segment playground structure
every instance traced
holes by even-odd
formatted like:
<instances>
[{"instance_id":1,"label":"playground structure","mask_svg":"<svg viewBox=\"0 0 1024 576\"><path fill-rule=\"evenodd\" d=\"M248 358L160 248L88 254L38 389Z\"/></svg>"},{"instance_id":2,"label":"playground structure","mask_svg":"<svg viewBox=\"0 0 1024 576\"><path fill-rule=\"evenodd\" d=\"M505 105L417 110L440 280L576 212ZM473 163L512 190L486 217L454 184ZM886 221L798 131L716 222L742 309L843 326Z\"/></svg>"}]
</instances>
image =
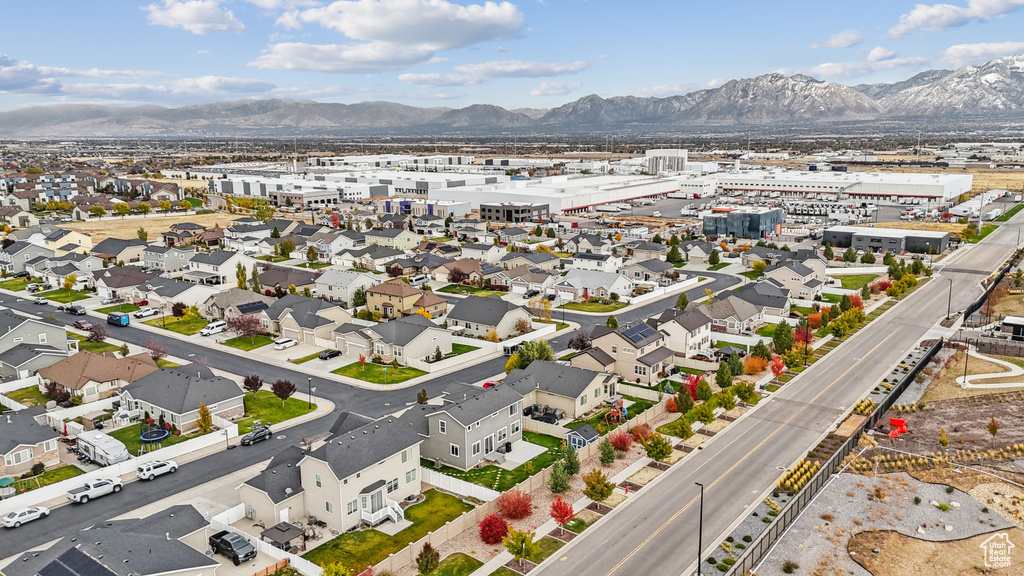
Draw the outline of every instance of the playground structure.
<instances>
[{"instance_id":1,"label":"playground structure","mask_svg":"<svg viewBox=\"0 0 1024 576\"><path fill-rule=\"evenodd\" d=\"M141 431L139 436L141 443L137 456L142 456L143 454L162 448L162 441L169 437L171 431L165 428L154 425L150 425L143 422L140 425Z\"/></svg>"}]
</instances>

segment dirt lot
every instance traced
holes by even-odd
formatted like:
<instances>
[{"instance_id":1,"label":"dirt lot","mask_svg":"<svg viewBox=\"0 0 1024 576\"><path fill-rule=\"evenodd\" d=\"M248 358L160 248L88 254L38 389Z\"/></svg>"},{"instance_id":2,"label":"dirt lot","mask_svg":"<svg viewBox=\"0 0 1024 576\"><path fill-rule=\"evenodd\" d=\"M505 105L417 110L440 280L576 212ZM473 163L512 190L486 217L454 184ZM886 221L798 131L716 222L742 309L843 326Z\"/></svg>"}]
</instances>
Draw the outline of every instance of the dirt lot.
<instances>
[{"instance_id":1,"label":"dirt lot","mask_svg":"<svg viewBox=\"0 0 1024 576\"><path fill-rule=\"evenodd\" d=\"M136 232L140 226L148 230L150 240L158 239L160 234L168 230L171 225L186 221L209 227L220 226L227 226L235 216L227 213L208 214L185 216L176 215L168 216L153 216L145 218L92 220L62 224L61 227L90 234L94 244L110 237L127 239L137 237Z\"/></svg>"},{"instance_id":2,"label":"dirt lot","mask_svg":"<svg viewBox=\"0 0 1024 576\"><path fill-rule=\"evenodd\" d=\"M1011 552L1011 562L1009 568L985 568L985 555L981 545L993 535L984 534L961 540L949 542L929 542L891 531L865 531L855 535L849 542L848 549L853 559L875 576L959 576L987 574L992 575L1020 575L1024 569L1024 554ZM1024 532L1016 528L1004 532L1011 542L1024 542Z\"/></svg>"},{"instance_id":3,"label":"dirt lot","mask_svg":"<svg viewBox=\"0 0 1024 576\"><path fill-rule=\"evenodd\" d=\"M1024 392L1005 392L1003 393L929 403L927 410L910 413L891 410L880 420L888 427L889 418L905 418L908 430L907 439L924 443L916 449L930 451L939 450L940 429L945 428L950 449L987 449L993 446L1000 448L1010 445L1024 442ZM987 428L992 417L996 419L1000 426L994 440Z\"/></svg>"},{"instance_id":4,"label":"dirt lot","mask_svg":"<svg viewBox=\"0 0 1024 576\"><path fill-rule=\"evenodd\" d=\"M989 395L1003 392L1002 390L970 389L961 388L955 378L962 376L965 358L965 352L958 350L949 358L941 368L929 363L929 368L933 370L932 378L922 398L924 402ZM980 374L1006 372L1005 368L997 364L976 358L972 355L968 362L968 374ZM998 357L1009 360L1009 358Z\"/></svg>"}]
</instances>

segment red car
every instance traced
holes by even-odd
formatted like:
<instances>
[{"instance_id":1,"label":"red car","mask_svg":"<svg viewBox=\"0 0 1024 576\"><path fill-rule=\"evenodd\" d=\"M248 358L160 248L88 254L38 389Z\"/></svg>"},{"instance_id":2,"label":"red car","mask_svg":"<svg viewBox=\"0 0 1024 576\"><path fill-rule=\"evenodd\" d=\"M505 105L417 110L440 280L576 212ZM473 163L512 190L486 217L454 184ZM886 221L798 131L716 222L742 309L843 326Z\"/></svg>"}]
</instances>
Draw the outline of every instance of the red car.
<instances>
[{"instance_id":1,"label":"red car","mask_svg":"<svg viewBox=\"0 0 1024 576\"><path fill-rule=\"evenodd\" d=\"M78 329L85 330L89 330L93 327L92 323L86 320L78 320L73 323L73 327Z\"/></svg>"},{"instance_id":2,"label":"red car","mask_svg":"<svg viewBox=\"0 0 1024 576\"><path fill-rule=\"evenodd\" d=\"M490 381L483 383L483 388L492 388L499 384L497 383L499 382Z\"/></svg>"}]
</instances>

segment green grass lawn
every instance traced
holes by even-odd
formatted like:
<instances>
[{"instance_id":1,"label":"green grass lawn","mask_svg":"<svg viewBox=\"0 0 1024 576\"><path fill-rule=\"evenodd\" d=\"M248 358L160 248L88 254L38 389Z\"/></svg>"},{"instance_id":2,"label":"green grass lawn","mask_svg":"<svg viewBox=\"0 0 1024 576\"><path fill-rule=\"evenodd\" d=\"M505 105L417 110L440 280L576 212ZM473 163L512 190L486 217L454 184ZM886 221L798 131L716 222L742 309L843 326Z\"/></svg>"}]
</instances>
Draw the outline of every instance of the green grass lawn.
<instances>
[{"instance_id":1,"label":"green grass lawn","mask_svg":"<svg viewBox=\"0 0 1024 576\"><path fill-rule=\"evenodd\" d=\"M302 364L311 360L318 358L320 352L316 352L304 357L288 360L294 364Z\"/></svg>"},{"instance_id":2,"label":"green grass lawn","mask_svg":"<svg viewBox=\"0 0 1024 576\"><path fill-rule=\"evenodd\" d=\"M28 407L39 405L45 405L49 398L44 394L39 391L37 386L31 386L24 388L5 393L4 395L17 402Z\"/></svg>"},{"instance_id":3,"label":"green grass lawn","mask_svg":"<svg viewBox=\"0 0 1024 576\"><path fill-rule=\"evenodd\" d=\"M579 518L574 518L567 522L564 526L565 529L574 533L579 534L583 532L590 524L583 520Z\"/></svg>"},{"instance_id":4,"label":"green grass lawn","mask_svg":"<svg viewBox=\"0 0 1024 576\"><path fill-rule=\"evenodd\" d=\"M200 318L187 319L170 316L164 316L142 322L147 325L162 328L177 333L185 335L195 335L204 327L209 323L206 319Z\"/></svg>"},{"instance_id":5,"label":"green grass lawn","mask_svg":"<svg viewBox=\"0 0 1024 576\"><path fill-rule=\"evenodd\" d=\"M244 351L250 351L272 343L275 340L271 337L266 335L258 335L254 337L238 337L219 341L220 344L226 345Z\"/></svg>"},{"instance_id":6,"label":"green grass lawn","mask_svg":"<svg viewBox=\"0 0 1024 576\"><path fill-rule=\"evenodd\" d=\"M529 555L526 560L538 564L553 554L565 544L561 541L551 537L546 536L537 541L537 548L534 554Z\"/></svg>"},{"instance_id":7,"label":"green grass lawn","mask_svg":"<svg viewBox=\"0 0 1024 576\"><path fill-rule=\"evenodd\" d=\"M967 242L972 243L977 243L981 241L994 231L1000 226L991 224L983 227L980 234L974 238L965 241Z\"/></svg>"},{"instance_id":8,"label":"green grass lawn","mask_svg":"<svg viewBox=\"0 0 1024 576\"><path fill-rule=\"evenodd\" d=\"M156 361L157 366L161 368L174 368L182 366L177 363L161 358Z\"/></svg>"},{"instance_id":9,"label":"green grass lawn","mask_svg":"<svg viewBox=\"0 0 1024 576\"><path fill-rule=\"evenodd\" d=\"M131 303L122 303L120 304L98 309L95 311L104 314L108 314L114 312L121 312L128 313L136 311L140 309L140 307Z\"/></svg>"},{"instance_id":10,"label":"green grass lawn","mask_svg":"<svg viewBox=\"0 0 1024 576\"><path fill-rule=\"evenodd\" d=\"M434 237L429 239L430 241L445 242L450 242L454 239L450 237Z\"/></svg>"},{"instance_id":11,"label":"green grass lawn","mask_svg":"<svg viewBox=\"0 0 1024 576\"><path fill-rule=\"evenodd\" d=\"M421 461L422 466L432 468L447 475L454 477L499 491L505 491L525 480L532 474L526 470L526 463L510 471L501 469L493 465L485 466L468 471L462 471L448 466L436 467L432 461L425 459ZM523 436L525 441L545 447L547 450L530 461L534 475L555 462L555 455L552 451L560 447L562 443L562 439L527 431L523 431ZM501 471L501 478L497 476Z\"/></svg>"},{"instance_id":12,"label":"green grass lawn","mask_svg":"<svg viewBox=\"0 0 1024 576\"><path fill-rule=\"evenodd\" d=\"M340 535L305 554L303 558L322 566L337 562L345 566L361 570L368 565L377 563L403 548L442 526L447 522L472 509L473 506L453 496L429 489L425 494L425 501L406 508L404 516L414 524L391 537L377 530L363 530Z\"/></svg>"},{"instance_id":13,"label":"green grass lawn","mask_svg":"<svg viewBox=\"0 0 1024 576\"><path fill-rule=\"evenodd\" d=\"M720 340L715 343L714 348L723 348L727 346L732 346L741 349L745 350L747 349L746 345L734 343L722 340Z\"/></svg>"},{"instance_id":14,"label":"green grass lawn","mask_svg":"<svg viewBox=\"0 0 1024 576\"><path fill-rule=\"evenodd\" d=\"M752 280L756 280L761 277L764 273L759 273L753 270L749 270L740 274Z\"/></svg>"},{"instance_id":15,"label":"green grass lawn","mask_svg":"<svg viewBox=\"0 0 1024 576\"><path fill-rule=\"evenodd\" d=\"M769 384L764 388L769 392L773 392L777 391L780 387L780 386L773 384Z\"/></svg>"},{"instance_id":16,"label":"green grass lawn","mask_svg":"<svg viewBox=\"0 0 1024 576\"><path fill-rule=\"evenodd\" d=\"M836 277L840 279L842 286L842 288L852 290L860 290L878 277L880 275L874 274L856 274L854 275L837 275Z\"/></svg>"},{"instance_id":17,"label":"green grass lawn","mask_svg":"<svg viewBox=\"0 0 1024 576\"><path fill-rule=\"evenodd\" d=\"M791 306L791 311L799 313L805 316L809 316L811 314L815 313L813 308L798 306Z\"/></svg>"},{"instance_id":18,"label":"green grass lawn","mask_svg":"<svg viewBox=\"0 0 1024 576\"><path fill-rule=\"evenodd\" d=\"M626 303L620 302L600 303L588 302L569 302L558 307L568 310L587 312L593 312L597 313L612 312L620 309L626 307Z\"/></svg>"},{"instance_id":19,"label":"green grass lawn","mask_svg":"<svg viewBox=\"0 0 1024 576\"><path fill-rule=\"evenodd\" d=\"M474 346L461 344L452 344L452 352L447 354L443 355L442 360L450 358L476 350L480 349ZM432 355L428 362L435 362L434 358Z\"/></svg>"},{"instance_id":20,"label":"green grass lawn","mask_svg":"<svg viewBox=\"0 0 1024 576\"><path fill-rule=\"evenodd\" d=\"M686 262L677 262L672 265L676 268L681 268L685 266L686 264Z\"/></svg>"},{"instance_id":21,"label":"green grass lawn","mask_svg":"<svg viewBox=\"0 0 1024 576\"><path fill-rule=\"evenodd\" d=\"M38 283L42 281L40 277L31 277L27 278L19 278L7 280L3 282L0 282L0 288L11 291L24 291L28 283Z\"/></svg>"},{"instance_id":22,"label":"green grass lawn","mask_svg":"<svg viewBox=\"0 0 1024 576\"><path fill-rule=\"evenodd\" d=\"M563 322L552 320L547 320L536 318L532 319L536 322L546 324L555 324L556 328L556 331L561 330L569 326L568 324Z\"/></svg>"},{"instance_id":23,"label":"green grass lawn","mask_svg":"<svg viewBox=\"0 0 1024 576\"><path fill-rule=\"evenodd\" d=\"M118 351L120 347L110 343L104 342L91 342L87 340L85 336L70 332L68 332L68 337L79 341L78 348L83 351L87 351L98 354L105 352L111 352Z\"/></svg>"},{"instance_id":24,"label":"green grass lawn","mask_svg":"<svg viewBox=\"0 0 1024 576\"><path fill-rule=\"evenodd\" d=\"M41 475L22 480L16 480L13 487L18 492L29 491L84 474L83 470L73 465L67 465L45 471Z\"/></svg>"},{"instance_id":25,"label":"green grass lawn","mask_svg":"<svg viewBox=\"0 0 1024 576\"><path fill-rule=\"evenodd\" d=\"M474 286L454 284L449 284L437 290L439 292L457 294L464 292L473 294L484 291L482 289Z\"/></svg>"},{"instance_id":26,"label":"green grass lawn","mask_svg":"<svg viewBox=\"0 0 1024 576\"><path fill-rule=\"evenodd\" d=\"M573 352L568 354L567 354L558 358L557 360L560 361L567 361L578 354L580 353L576 352Z\"/></svg>"},{"instance_id":27,"label":"green grass lawn","mask_svg":"<svg viewBox=\"0 0 1024 576\"><path fill-rule=\"evenodd\" d=\"M131 425L114 431L106 431L108 435L119 440L124 443L129 453L133 456L137 456L143 443L140 438L141 430L141 425ZM167 447L197 437L195 433L176 436L172 434L160 442L161 447Z\"/></svg>"},{"instance_id":28,"label":"green grass lawn","mask_svg":"<svg viewBox=\"0 0 1024 576\"><path fill-rule=\"evenodd\" d=\"M357 361L332 371L332 373L373 383L384 384L386 379L386 384L395 384L427 374L423 371L415 368L399 366L397 369L388 365L386 372L382 366L368 362L364 366Z\"/></svg>"},{"instance_id":29,"label":"green grass lawn","mask_svg":"<svg viewBox=\"0 0 1024 576\"><path fill-rule=\"evenodd\" d=\"M997 218L996 217L996 221L1001 222L1006 222L1024 208L1024 204L1018 204Z\"/></svg>"},{"instance_id":30,"label":"green grass lawn","mask_svg":"<svg viewBox=\"0 0 1024 576\"><path fill-rule=\"evenodd\" d=\"M712 265L708 267L709 272L710 271L715 271L720 270L725 267L729 265L731 263L725 262L721 262L718 264Z\"/></svg>"},{"instance_id":31,"label":"green grass lawn","mask_svg":"<svg viewBox=\"0 0 1024 576\"><path fill-rule=\"evenodd\" d=\"M332 264L329 262L316 262L312 263L307 262L299 265L297 267L313 269L318 269L326 267Z\"/></svg>"},{"instance_id":32,"label":"green grass lawn","mask_svg":"<svg viewBox=\"0 0 1024 576\"><path fill-rule=\"evenodd\" d=\"M66 304L80 300L86 299L90 297L89 293L74 290L70 291L63 289L57 289L50 291L36 294L36 296L43 297L53 301Z\"/></svg>"},{"instance_id":33,"label":"green grass lawn","mask_svg":"<svg viewBox=\"0 0 1024 576\"><path fill-rule=\"evenodd\" d=\"M246 418L237 422L240 434L248 433L252 428L252 421L259 418L266 424L275 424L304 415L317 409L315 402L310 409L308 401L292 397L288 398L282 405L282 401L269 390L259 390L253 398L253 393L246 393L244 399L245 412Z\"/></svg>"},{"instance_id":34,"label":"green grass lawn","mask_svg":"<svg viewBox=\"0 0 1024 576\"><path fill-rule=\"evenodd\" d=\"M506 567L500 567L487 576L520 576L519 573L512 570Z\"/></svg>"},{"instance_id":35,"label":"green grass lawn","mask_svg":"<svg viewBox=\"0 0 1024 576\"><path fill-rule=\"evenodd\" d=\"M776 324L767 324L759 328L755 332L756 335L767 337L773 337L777 326Z\"/></svg>"},{"instance_id":36,"label":"green grass lawn","mask_svg":"<svg viewBox=\"0 0 1024 576\"><path fill-rule=\"evenodd\" d=\"M429 576L467 576L483 565L483 562L476 559L461 552L457 552L449 555L441 561L437 569L430 573Z\"/></svg>"},{"instance_id":37,"label":"green grass lawn","mask_svg":"<svg viewBox=\"0 0 1024 576\"><path fill-rule=\"evenodd\" d=\"M290 259L290 257L275 256L267 255L257 257L258 260L269 261L267 262L277 263L285 261Z\"/></svg>"},{"instance_id":38,"label":"green grass lawn","mask_svg":"<svg viewBox=\"0 0 1024 576\"><path fill-rule=\"evenodd\" d=\"M834 303L839 303L842 299L842 295L832 294L822 294L822 299L827 302Z\"/></svg>"}]
</instances>

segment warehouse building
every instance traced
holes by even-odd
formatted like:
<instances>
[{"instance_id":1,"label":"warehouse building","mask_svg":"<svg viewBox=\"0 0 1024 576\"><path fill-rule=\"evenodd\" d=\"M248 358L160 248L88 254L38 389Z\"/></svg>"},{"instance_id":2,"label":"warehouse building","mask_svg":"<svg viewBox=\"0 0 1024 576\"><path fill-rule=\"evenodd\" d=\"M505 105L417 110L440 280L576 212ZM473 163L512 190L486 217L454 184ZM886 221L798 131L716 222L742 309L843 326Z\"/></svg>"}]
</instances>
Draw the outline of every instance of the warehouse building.
<instances>
[{"instance_id":1,"label":"warehouse building","mask_svg":"<svg viewBox=\"0 0 1024 576\"><path fill-rule=\"evenodd\" d=\"M480 203L480 218L487 221L506 223L549 222L549 206L545 204L508 202L504 203Z\"/></svg>"},{"instance_id":2,"label":"warehouse building","mask_svg":"<svg viewBox=\"0 0 1024 576\"><path fill-rule=\"evenodd\" d=\"M948 249L950 236L948 232L894 229L874 227L836 226L824 230L823 241L837 248L847 248L852 247L856 250L871 251L875 253L889 252L897 254L902 252L940 254Z\"/></svg>"},{"instance_id":3,"label":"warehouse building","mask_svg":"<svg viewBox=\"0 0 1024 576\"><path fill-rule=\"evenodd\" d=\"M780 233L784 212L780 209L753 208L755 209L717 209L711 214L703 218L703 233L707 236L759 239L768 237L774 234Z\"/></svg>"},{"instance_id":4,"label":"warehouse building","mask_svg":"<svg viewBox=\"0 0 1024 576\"><path fill-rule=\"evenodd\" d=\"M836 172L771 170L728 173L719 173L707 178L716 178L718 192L729 193L735 192L760 195L778 195L784 197L802 197L823 195L834 195L839 199L846 198L864 200L899 202L904 199L917 199L927 203L931 202L942 203L956 199L959 195L971 191L974 176L966 174L900 173L864 172Z\"/></svg>"},{"instance_id":5,"label":"warehouse building","mask_svg":"<svg viewBox=\"0 0 1024 576\"><path fill-rule=\"evenodd\" d=\"M471 204L467 202L439 201L419 198L406 198L396 197L376 201L377 213L388 214L408 214L414 216L420 216L431 215L443 218L462 216L468 216L472 211Z\"/></svg>"}]
</instances>

